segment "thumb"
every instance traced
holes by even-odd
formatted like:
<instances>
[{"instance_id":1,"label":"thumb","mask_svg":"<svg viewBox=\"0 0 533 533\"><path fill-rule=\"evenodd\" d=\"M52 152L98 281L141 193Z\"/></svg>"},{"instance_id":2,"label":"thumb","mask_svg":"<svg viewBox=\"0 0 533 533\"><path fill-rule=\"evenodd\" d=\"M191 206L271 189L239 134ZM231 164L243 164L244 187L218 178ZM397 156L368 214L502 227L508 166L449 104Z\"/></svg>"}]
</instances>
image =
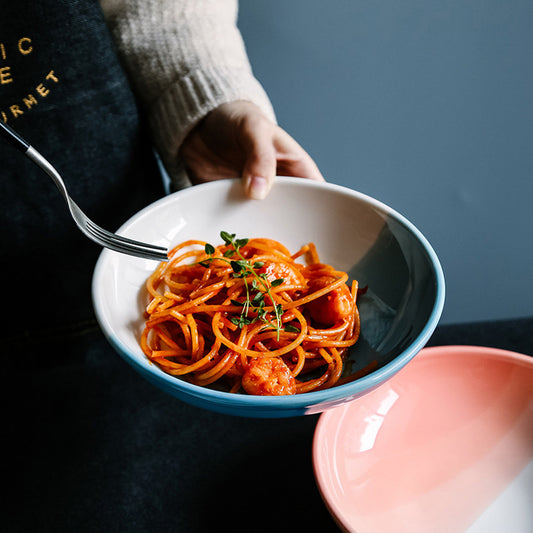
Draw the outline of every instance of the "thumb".
<instances>
[{"instance_id":1,"label":"thumb","mask_svg":"<svg viewBox=\"0 0 533 533\"><path fill-rule=\"evenodd\" d=\"M246 195L250 198L255 199L264 199L269 193L274 181L276 173L276 152L271 134L261 128L257 128L249 132L248 141L245 145L246 147L245 162L242 175Z\"/></svg>"}]
</instances>

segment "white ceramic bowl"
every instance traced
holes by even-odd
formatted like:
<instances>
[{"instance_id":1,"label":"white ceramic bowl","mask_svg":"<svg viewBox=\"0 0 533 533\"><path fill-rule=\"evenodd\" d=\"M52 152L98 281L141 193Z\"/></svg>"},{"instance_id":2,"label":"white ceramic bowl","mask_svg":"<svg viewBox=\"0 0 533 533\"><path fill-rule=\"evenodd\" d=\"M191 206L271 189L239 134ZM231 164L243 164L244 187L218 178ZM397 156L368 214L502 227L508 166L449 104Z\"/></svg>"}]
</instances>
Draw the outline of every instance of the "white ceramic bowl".
<instances>
[{"instance_id":1,"label":"white ceramic bowl","mask_svg":"<svg viewBox=\"0 0 533 533\"><path fill-rule=\"evenodd\" d=\"M264 397L233 394L196 386L165 373L146 359L139 346L139 339L143 326L142 290L146 279L156 266L154 262L104 250L97 263L93 279L93 300L97 317L104 333L121 356L147 379L170 394L194 405L220 412L253 417L285 417L319 412L353 399L380 385L411 360L425 344L437 325L444 304L444 278L438 259L426 239L410 222L387 206L358 192L331 184L295 178L279 177L266 200L252 201L245 199L239 180L225 180L197 186L172 194L150 205L129 220L119 231L122 235L169 247L191 237L219 244L221 230L237 234L239 238L266 237L280 241L292 252L311 240L316 244L321 260L347 272L363 286L368 285L368 293L359 299L362 327L361 338L350 353L350 371L354 372L376 359L379 365L371 374L350 383L326 390L291 396Z\"/></svg>"}]
</instances>

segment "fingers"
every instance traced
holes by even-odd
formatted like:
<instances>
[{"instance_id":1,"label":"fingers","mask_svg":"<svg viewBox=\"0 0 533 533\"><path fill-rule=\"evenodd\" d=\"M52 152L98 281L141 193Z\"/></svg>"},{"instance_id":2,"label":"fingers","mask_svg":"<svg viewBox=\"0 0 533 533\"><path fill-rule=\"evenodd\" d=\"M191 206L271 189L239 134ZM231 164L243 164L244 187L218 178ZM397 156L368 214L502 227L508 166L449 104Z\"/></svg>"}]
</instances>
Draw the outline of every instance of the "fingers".
<instances>
[{"instance_id":1,"label":"fingers","mask_svg":"<svg viewBox=\"0 0 533 533\"><path fill-rule=\"evenodd\" d=\"M325 181L314 161L293 138L280 128L271 122L262 119L256 121L251 119L243 129L245 137L245 147L247 154L242 176L247 196L254 199L263 199L268 195L277 174L300 177L320 181Z\"/></svg>"},{"instance_id":2,"label":"fingers","mask_svg":"<svg viewBox=\"0 0 533 533\"><path fill-rule=\"evenodd\" d=\"M254 199L264 199L268 194L273 184L276 174L276 151L274 146L272 125L261 117L257 120L250 120L243 126L244 142L246 157L242 173L242 177L244 184L245 192L248 197Z\"/></svg>"},{"instance_id":3,"label":"fingers","mask_svg":"<svg viewBox=\"0 0 533 533\"><path fill-rule=\"evenodd\" d=\"M319 181L325 181L318 167L314 161L306 151L288 134L283 130L280 129L276 138L277 164L277 174L282 175L299 177Z\"/></svg>"}]
</instances>

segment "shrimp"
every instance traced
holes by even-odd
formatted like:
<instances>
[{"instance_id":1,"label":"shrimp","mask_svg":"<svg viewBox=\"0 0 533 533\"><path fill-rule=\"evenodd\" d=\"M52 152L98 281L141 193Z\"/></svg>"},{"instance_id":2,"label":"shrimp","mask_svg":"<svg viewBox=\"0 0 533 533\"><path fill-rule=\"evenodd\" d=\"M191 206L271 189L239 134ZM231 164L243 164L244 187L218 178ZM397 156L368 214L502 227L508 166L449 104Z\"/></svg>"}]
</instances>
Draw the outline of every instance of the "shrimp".
<instances>
[{"instance_id":1,"label":"shrimp","mask_svg":"<svg viewBox=\"0 0 533 533\"><path fill-rule=\"evenodd\" d=\"M346 318L353 312L353 300L349 288L344 284L320 297L308 303L307 308L313 321L325 326L332 326ZM309 288L311 292L316 291L325 287L335 281L335 277L325 276L310 281Z\"/></svg>"},{"instance_id":2,"label":"shrimp","mask_svg":"<svg viewBox=\"0 0 533 533\"><path fill-rule=\"evenodd\" d=\"M271 282L277 279L284 279L285 282L291 285L299 283L300 281L294 271L287 265L283 263L270 262L266 262L258 271L259 275L260 274L266 275L266 278Z\"/></svg>"},{"instance_id":3,"label":"shrimp","mask_svg":"<svg viewBox=\"0 0 533 533\"><path fill-rule=\"evenodd\" d=\"M258 357L251 360L242 377L242 386L247 393L253 395L288 395L295 394L296 388L296 382L288 367L281 359L272 357Z\"/></svg>"}]
</instances>

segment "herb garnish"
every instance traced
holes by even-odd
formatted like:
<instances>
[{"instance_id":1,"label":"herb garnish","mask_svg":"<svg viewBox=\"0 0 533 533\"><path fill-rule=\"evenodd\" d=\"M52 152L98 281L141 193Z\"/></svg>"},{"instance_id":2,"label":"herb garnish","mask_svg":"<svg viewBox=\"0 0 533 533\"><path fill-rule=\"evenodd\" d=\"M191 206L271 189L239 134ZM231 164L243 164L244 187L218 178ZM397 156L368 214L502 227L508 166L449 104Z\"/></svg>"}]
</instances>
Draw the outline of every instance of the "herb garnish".
<instances>
[{"instance_id":1,"label":"herb garnish","mask_svg":"<svg viewBox=\"0 0 533 533\"><path fill-rule=\"evenodd\" d=\"M242 255L241 250L250 240L246 238L237 239L235 235L222 230L219 235L228 247L222 256L214 256L215 247L207 242L205 246L205 253L210 257L198 263L206 268L215 260L224 261L230 265L233 271L233 277L242 279L244 283L245 295L244 301L230 300L233 305L242 307L240 315L230 319L232 323L241 328L246 325L261 321L276 331L278 340L282 329L281 318L283 311L282 304L275 304L270 288L279 286L284 282L284 278L278 278L269 283L266 273L258 272L265 264L259 261L251 262ZM269 297L275 316L275 321L269 320L265 296ZM288 325L285 329L292 332L296 330L293 326Z\"/></svg>"}]
</instances>

